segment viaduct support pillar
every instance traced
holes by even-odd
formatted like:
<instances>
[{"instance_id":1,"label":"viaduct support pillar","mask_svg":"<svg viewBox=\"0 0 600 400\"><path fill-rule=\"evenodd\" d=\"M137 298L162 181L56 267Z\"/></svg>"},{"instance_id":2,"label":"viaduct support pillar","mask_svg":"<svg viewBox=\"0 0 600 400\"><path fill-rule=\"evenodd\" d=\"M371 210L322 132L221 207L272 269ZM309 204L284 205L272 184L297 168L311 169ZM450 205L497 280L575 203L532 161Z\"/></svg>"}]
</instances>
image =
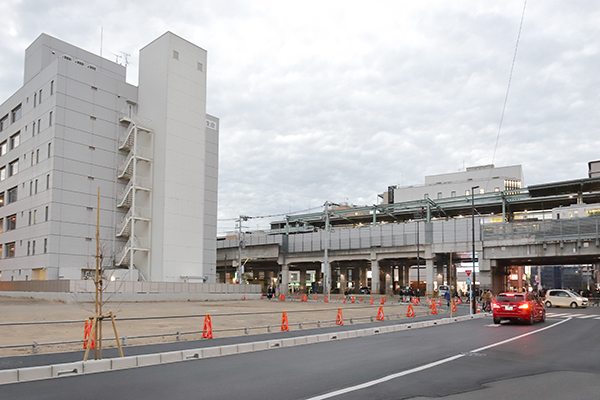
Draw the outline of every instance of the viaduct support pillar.
<instances>
[{"instance_id":1,"label":"viaduct support pillar","mask_svg":"<svg viewBox=\"0 0 600 400\"><path fill-rule=\"evenodd\" d=\"M281 273L281 277L279 282L280 284L280 293L285 294L289 293L289 265L285 262L282 266Z\"/></svg>"},{"instance_id":2,"label":"viaduct support pillar","mask_svg":"<svg viewBox=\"0 0 600 400\"><path fill-rule=\"evenodd\" d=\"M374 293L379 293L380 285L380 277L379 262L375 259L371 258L371 265L372 283L371 292Z\"/></svg>"},{"instance_id":3,"label":"viaduct support pillar","mask_svg":"<svg viewBox=\"0 0 600 400\"><path fill-rule=\"evenodd\" d=\"M432 258L426 258L426 294L429 295L433 295L434 269L434 263Z\"/></svg>"}]
</instances>

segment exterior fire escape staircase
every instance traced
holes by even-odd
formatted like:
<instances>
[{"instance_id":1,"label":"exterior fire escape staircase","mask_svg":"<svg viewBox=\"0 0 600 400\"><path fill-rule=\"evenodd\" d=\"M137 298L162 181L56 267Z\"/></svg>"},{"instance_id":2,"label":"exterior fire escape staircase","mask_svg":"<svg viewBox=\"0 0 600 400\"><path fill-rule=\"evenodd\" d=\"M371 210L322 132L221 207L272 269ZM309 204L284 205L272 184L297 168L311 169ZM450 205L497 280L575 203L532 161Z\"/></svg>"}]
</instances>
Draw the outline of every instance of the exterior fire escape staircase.
<instances>
[{"instance_id":1,"label":"exterior fire escape staircase","mask_svg":"<svg viewBox=\"0 0 600 400\"><path fill-rule=\"evenodd\" d=\"M151 221L151 214L149 204L149 194L152 189L152 181L150 175L152 160L152 130L143 125L140 118L134 115L132 105L120 113L119 118L120 123L128 125L125 134L119 139L119 150L128 153L117 169L118 178L128 182L122 192L117 195L117 207L127 211L125 217L117 224L116 233L117 238L126 238L127 242L116 257L116 266L121 268L138 269L143 279L150 279L134 263L136 252L149 252L149 225ZM149 163L144 168L140 168L140 163ZM140 229L140 223L146 224L145 229ZM145 192L146 196L141 196L141 192Z\"/></svg>"}]
</instances>

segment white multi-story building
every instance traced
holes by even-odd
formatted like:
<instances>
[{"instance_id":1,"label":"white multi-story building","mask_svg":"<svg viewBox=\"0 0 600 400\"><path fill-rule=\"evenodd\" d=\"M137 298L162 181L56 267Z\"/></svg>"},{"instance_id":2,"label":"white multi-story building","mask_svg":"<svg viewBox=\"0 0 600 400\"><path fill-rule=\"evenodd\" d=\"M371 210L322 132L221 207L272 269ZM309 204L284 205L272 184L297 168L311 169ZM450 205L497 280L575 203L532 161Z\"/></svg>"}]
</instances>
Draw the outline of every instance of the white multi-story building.
<instances>
[{"instance_id":1,"label":"white multi-story building","mask_svg":"<svg viewBox=\"0 0 600 400\"><path fill-rule=\"evenodd\" d=\"M25 52L24 85L0 106L0 277L1 281L79 279L90 276L96 265L96 231L98 226L103 268L118 279L178 282L215 282L216 254L218 144L218 119L206 114L206 50L168 32L140 50L138 87L126 82L126 67L44 34L34 41Z\"/></svg>"},{"instance_id":2,"label":"white multi-story building","mask_svg":"<svg viewBox=\"0 0 600 400\"><path fill-rule=\"evenodd\" d=\"M398 203L428 198L433 199L449 198L459 196L470 195L472 187L476 187L476 194L509 190L517 190L522 188L524 183L523 171L520 165L497 167L493 165L485 165L483 166L469 167L464 171L426 176L424 185L404 186L390 186L387 192L382 195L385 204Z\"/></svg>"}]
</instances>

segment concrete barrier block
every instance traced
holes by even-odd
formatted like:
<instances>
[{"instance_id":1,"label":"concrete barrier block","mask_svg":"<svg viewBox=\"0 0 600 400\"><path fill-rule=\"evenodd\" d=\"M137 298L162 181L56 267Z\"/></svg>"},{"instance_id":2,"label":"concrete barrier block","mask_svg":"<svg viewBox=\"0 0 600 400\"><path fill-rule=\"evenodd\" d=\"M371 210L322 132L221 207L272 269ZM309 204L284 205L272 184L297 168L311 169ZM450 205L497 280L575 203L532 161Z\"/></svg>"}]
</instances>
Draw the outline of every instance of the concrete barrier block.
<instances>
[{"instance_id":1,"label":"concrete barrier block","mask_svg":"<svg viewBox=\"0 0 600 400\"><path fill-rule=\"evenodd\" d=\"M111 359L104 359L102 360L90 360L83 362L83 373L93 373L107 371L111 369Z\"/></svg>"},{"instance_id":2,"label":"concrete barrier block","mask_svg":"<svg viewBox=\"0 0 600 400\"><path fill-rule=\"evenodd\" d=\"M269 343L269 349L278 348L282 347L282 345L281 340L270 340Z\"/></svg>"},{"instance_id":3,"label":"concrete barrier block","mask_svg":"<svg viewBox=\"0 0 600 400\"><path fill-rule=\"evenodd\" d=\"M336 335L338 335L338 339L347 339L348 337L348 332L340 332Z\"/></svg>"},{"instance_id":4,"label":"concrete barrier block","mask_svg":"<svg viewBox=\"0 0 600 400\"><path fill-rule=\"evenodd\" d=\"M206 348L202 348L202 358L207 358L220 356L221 354L221 347L210 347Z\"/></svg>"},{"instance_id":5,"label":"concrete barrier block","mask_svg":"<svg viewBox=\"0 0 600 400\"><path fill-rule=\"evenodd\" d=\"M326 342L330 340L329 338L329 334L319 334L321 335L316 335L317 337L317 341L320 342Z\"/></svg>"},{"instance_id":6,"label":"concrete barrier block","mask_svg":"<svg viewBox=\"0 0 600 400\"><path fill-rule=\"evenodd\" d=\"M189 350L183 350L182 352L183 360L189 360L198 359L202 358L202 353L201 349L191 349Z\"/></svg>"},{"instance_id":7,"label":"concrete barrier block","mask_svg":"<svg viewBox=\"0 0 600 400\"><path fill-rule=\"evenodd\" d=\"M408 324L402 324L400 325L394 325L394 327L393 327L395 332L400 331L402 331L408 329Z\"/></svg>"},{"instance_id":8,"label":"concrete barrier block","mask_svg":"<svg viewBox=\"0 0 600 400\"><path fill-rule=\"evenodd\" d=\"M161 360L161 358L160 354L147 354L145 355L141 355L137 356L137 366L142 367L142 366L146 366L160 364Z\"/></svg>"},{"instance_id":9,"label":"concrete barrier block","mask_svg":"<svg viewBox=\"0 0 600 400\"><path fill-rule=\"evenodd\" d=\"M164 363L179 362L183 360L183 353L180 351L172 351L174 352L169 352L161 353L160 356L160 360L161 364Z\"/></svg>"},{"instance_id":10,"label":"concrete barrier block","mask_svg":"<svg viewBox=\"0 0 600 400\"><path fill-rule=\"evenodd\" d=\"M136 367L137 365L137 357L133 356L129 356L131 357L123 357L111 359L111 368L112 370L116 370Z\"/></svg>"},{"instance_id":11,"label":"concrete barrier block","mask_svg":"<svg viewBox=\"0 0 600 400\"><path fill-rule=\"evenodd\" d=\"M52 365L52 376L55 377L73 375L81 374L83 371L83 362L73 362L75 363L70 363L58 364Z\"/></svg>"},{"instance_id":12,"label":"concrete barrier block","mask_svg":"<svg viewBox=\"0 0 600 400\"><path fill-rule=\"evenodd\" d=\"M252 343L245 343L241 344L238 344L238 353L243 353L252 352L254 349L254 347Z\"/></svg>"},{"instance_id":13,"label":"concrete barrier block","mask_svg":"<svg viewBox=\"0 0 600 400\"><path fill-rule=\"evenodd\" d=\"M348 331L347 333L347 337L350 338L356 338L357 336L357 332L355 331Z\"/></svg>"},{"instance_id":14,"label":"concrete barrier block","mask_svg":"<svg viewBox=\"0 0 600 400\"><path fill-rule=\"evenodd\" d=\"M11 370L1 370L0 373L0 384L3 384L14 383L18 382L18 373L17 369L13 369Z\"/></svg>"},{"instance_id":15,"label":"concrete barrier block","mask_svg":"<svg viewBox=\"0 0 600 400\"><path fill-rule=\"evenodd\" d=\"M367 334L366 333L364 329L362 330L358 330L354 331L356 332L356 337L363 337Z\"/></svg>"},{"instance_id":16,"label":"concrete barrier block","mask_svg":"<svg viewBox=\"0 0 600 400\"><path fill-rule=\"evenodd\" d=\"M47 379L52 377L52 366L40 366L38 367L22 368L18 369L18 374L19 382L29 381L43 379Z\"/></svg>"},{"instance_id":17,"label":"concrete barrier block","mask_svg":"<svg viewBox=\"0 0 600 400\"><path fill-rule=\"evenodd\" d=\"M308 341L307 337L296 337L298 338L294 338L294 344L297 345L303 345L308 343Z\"/></svg>"},{"instance_id":18,"label":"concrete barrier block","mask_svg":"<svg viewBox=\"0 0 600 400\"><path fill-rule=\"evenodd\" d=\"M311 344L319 342L318 341L318 335L311 335L306 337L307 343L307 344Z\"/></svg>"},{"instance_id":19,"label":"concrete barrier block","mask_svg":"<svg viewBox=\"0 0 600 400\"><path fill-rule=\"evenodd\" d=\"M286 338L281 340L282 347L290 347L295 346L295 342L294 338Z\"/></svg>"},{"instance_id":20,"label":"concrete barrier block","mask_svg":"<svg viewBox=\"0 0 600 400\"><path fill-rule=\"evenodd\" d=\"M221 346L221 355L223 356L228 355L237 354L238 350L238 346L236 345L224 345L226 346Z\"/></svg>"},{"instance_id":21,"label":"concrete barrier block","mask_svg":"<svg viewBox=\"0 0 600 400\"><path fill-rule=\"evenodd\" d=\"M262 341L258 342L254 342L253 344L253 347L254 351L258 351L265 350L269 349L269 342L267 341Z\"/></svg>"}]
</instances>

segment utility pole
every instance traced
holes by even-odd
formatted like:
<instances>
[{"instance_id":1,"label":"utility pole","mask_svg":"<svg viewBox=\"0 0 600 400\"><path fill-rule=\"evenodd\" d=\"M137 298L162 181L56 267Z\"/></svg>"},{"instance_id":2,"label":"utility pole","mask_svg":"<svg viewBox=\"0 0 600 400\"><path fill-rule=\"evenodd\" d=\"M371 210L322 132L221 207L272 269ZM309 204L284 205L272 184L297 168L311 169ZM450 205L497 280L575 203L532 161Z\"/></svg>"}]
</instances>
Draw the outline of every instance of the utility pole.
<instances>
[{"instance_id":1,"label":"utility pole","mask_svg":"<svg viewBox=\"0 0 600 400\"><path fill-rule=\"evenodd\" d=\"M472 256L473 276L473 280L471 294L472 300L471 302L473 314L475 314L477 309L477 300L475 295L476 285L476 280L475 257L475 218L474 195L474 191L479 188L479 186L475 186L471 188L472 216Z\"/></svg>"},{"instance_id":2,"label":"utility pole","mask_svg":"<svg viewBox=\"0 0 600 400\"><path fill-rule=\"evenodd\" d=\"M247 220L251 217L240 215L238 221L238 247L239 245L238 252L238 284L241 284L243 273L244 275L244 265L242 262L242 250L245 246L243 242L242 235L242 222Z\"/></svg>"},{"instance_id":3,"label":"utility pole","mask_svg":"<svg viewBox=\"0 0 600 400\"><path fill-rule=\"evenodd\" d=\"M331 271L329 262L328 258L329 236L329 208L330 202L326 201L324 205L325 209L325 241L324 250L323 275L323 291L325 296L330 296L331 276Z\"/></svg>"}]
</instances>

